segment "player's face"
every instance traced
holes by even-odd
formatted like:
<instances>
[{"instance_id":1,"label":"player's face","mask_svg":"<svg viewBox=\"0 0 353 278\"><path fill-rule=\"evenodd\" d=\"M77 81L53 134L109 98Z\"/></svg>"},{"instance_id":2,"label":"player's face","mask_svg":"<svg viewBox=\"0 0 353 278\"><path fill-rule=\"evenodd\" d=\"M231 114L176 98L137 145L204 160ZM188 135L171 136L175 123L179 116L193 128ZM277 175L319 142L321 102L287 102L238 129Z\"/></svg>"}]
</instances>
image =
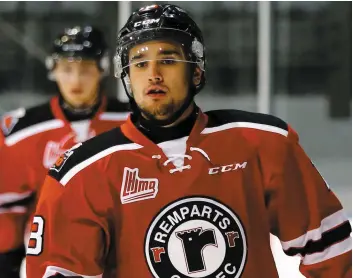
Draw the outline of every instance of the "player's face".
<instances>
[{"instance_id":1,"label":"player's face","mask_svg":"<svg viewBox=\"0 0 353 278\"><path fill-rule=\"evenodd\" d=\"M86 107L94 104L97 99L101 73L100 72L95 61L93 60L71 61L64 59L60 59L57 63L54 71L55 77L57 83L61 93L66 102L74 107L79 108Z\"/></svg>"},{"instance_id":2,"label":"player's face","mask_svg":"<svg viewBox=\"0 0 353 278\"><path fill-rule=\"evenodd\" d=\"M135 101L145 117L160 120L165 120L172 116L183 104L188 94L190 78L190 64L186 62L181 62L176 60L186 60L185 55L180 45L164 41L152 41L137 45L129 51L129 75L131 83L131 87Z\"/></svg>"}]
</instances>

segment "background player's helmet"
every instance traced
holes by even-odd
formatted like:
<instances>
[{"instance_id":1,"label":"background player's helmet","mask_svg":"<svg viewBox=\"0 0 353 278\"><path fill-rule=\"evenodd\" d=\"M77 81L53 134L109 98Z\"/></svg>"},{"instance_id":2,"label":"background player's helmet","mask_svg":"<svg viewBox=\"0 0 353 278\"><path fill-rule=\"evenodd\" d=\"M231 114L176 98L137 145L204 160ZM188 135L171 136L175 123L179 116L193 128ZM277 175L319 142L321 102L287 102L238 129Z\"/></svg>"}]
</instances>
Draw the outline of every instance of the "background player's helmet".
<instances>
[{"instance_id":1,"label":"background player's helmet","mask_svg":"<svg viewBox=\"0 0 353 278\"><path fill-rule=\"evenodd\" d=\"M131 48L136 45L148 41L160 39L173 41L179 43L183 48L188 61L191 65L199 67L203 71L201 81L199 85L191 89L193 96L202 89L205 83L205 53L204 42L201 30L185 10L177 6L168 4L161 5L152 5L141 8L132 14L123 28L118 32L116 54L114 59L115 73L115 77L122 78L125 89L131 98L128 74L129 66L128 53Z\"/></svg>"},{"instance_id":2,"label":"background player's helmet","mask_svg":"<svg viewBox=\"0 0 353 278\"><path fill-rule=\"evenodd\" d=\"M109 73L109 56L107 50L107 46L102 32L98 29L91 26L76 26L72 28L66 28L63 33L59 34L54 41L52 48L51 55L46 58L46 67L50 72L54 69L57 59L64 58L75 60L82 60L86 59L95 60L99 68L105 76ZM53 79L52 74L49 74L50 79Z\"/></svg>"}]
</instances>

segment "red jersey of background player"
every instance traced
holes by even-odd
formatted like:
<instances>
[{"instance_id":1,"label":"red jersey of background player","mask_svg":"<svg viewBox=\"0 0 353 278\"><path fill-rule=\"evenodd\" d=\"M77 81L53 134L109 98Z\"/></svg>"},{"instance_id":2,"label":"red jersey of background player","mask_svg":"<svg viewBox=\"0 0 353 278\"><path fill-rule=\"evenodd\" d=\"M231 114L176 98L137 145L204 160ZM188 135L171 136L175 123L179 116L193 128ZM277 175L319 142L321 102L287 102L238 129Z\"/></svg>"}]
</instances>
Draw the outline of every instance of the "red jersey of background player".
<instances>
[{"instance_id":1,"label":"red jersey of background player","mask_svg":"<svg viewBox=\"0 0 353 278\"><path fill-rule=\"evenodd\" d=\"M8 251L19 246L23 240L23 230L20 223L26 220L29 204L31 204L44 180L47 171L64 152L79 142L86 140L120 125L126 119L128 114L126 105L112 99L108 101L104 96L100 105L92 119L87 119L73 122L69 122L65 117L59 104L59 97L53 97L50 102L30 109L20 109L5 116L8 122L12 122L12 126L7 126L9 132L5 137L3 146L0 150L0 233L0 253Z\"/></svg>"},{"instance_id":2,"label":"red jersey of background player","mask_svg":"<svg viewBox=\"0 0 353 278\"><path fill-rule=\"evenodd\" d=\"M75 144L86 140L120 125L127 117L128 105L113 99L107 99L103 92L102 85L102 78L108 74L109 64L105 43L102 32L90 26L65 29L64 33L59 35L54 41L52 53L47 59L47 65L49 72L49 77L58 84L59 93L57 97L52 98L50 102L30 109L19 109L6 114L1 118L0 161L0 261L1 277L19 277L19 267L25 254L23 242L25 225L32 208L35 204L34 199L39 195L39 191L49 167L67 150Z\"/></svg>"}]
</instances>

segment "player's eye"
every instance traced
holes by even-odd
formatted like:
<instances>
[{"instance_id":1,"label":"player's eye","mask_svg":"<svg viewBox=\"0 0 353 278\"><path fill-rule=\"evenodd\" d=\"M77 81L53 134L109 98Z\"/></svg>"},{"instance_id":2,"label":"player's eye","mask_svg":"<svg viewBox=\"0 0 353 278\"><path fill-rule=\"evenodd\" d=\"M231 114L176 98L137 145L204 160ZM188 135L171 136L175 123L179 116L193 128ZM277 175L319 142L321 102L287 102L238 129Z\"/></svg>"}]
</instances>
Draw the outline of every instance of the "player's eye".
<instances>
[{"instance_id":1,"label":"player's eye","mask_svg":"<svg viewBox=\"0 0 353 278\"><path fill-rule=\"evenodd\" d=\"M167 65L171 65L176 63L177 62L173 59L169 59L171 58L167 59L162 59L161 62L162 64Z\"/></svg>"},{"instance_id":2,"label":"player's eye","mask_svg":"<svg viewBox=\"0 0 353 278\"><path fill-rule=\"evenodd\" d=\"M145 61L141 61L143 62L137 62L135 65L135 67L140 68L146 67L147 66L147 62Z\"/></svg>"}]
</instances>

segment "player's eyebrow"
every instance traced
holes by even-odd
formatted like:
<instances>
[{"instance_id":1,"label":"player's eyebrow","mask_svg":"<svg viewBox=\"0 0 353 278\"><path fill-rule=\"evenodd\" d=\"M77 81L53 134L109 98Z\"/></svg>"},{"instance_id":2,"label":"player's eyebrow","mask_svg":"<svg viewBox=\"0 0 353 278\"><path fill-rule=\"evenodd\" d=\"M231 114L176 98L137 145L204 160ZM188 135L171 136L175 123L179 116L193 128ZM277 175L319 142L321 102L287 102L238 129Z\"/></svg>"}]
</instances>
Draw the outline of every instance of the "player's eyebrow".
<instances>
[{"instance_id":1,"label":"player's eyebrow","mask_svg":"<svg viewBox=\"0 0 353 278\"><path fill-rule=\"evenodd\" d=\"M131 63L132 61L140 59L144 57L145 55L143 53L139 53L137 54L132 56L130 60Z\"/></svg>"},{"instance_id":2,"label":"player's eyebrow","mask_svg":"<svg viewBox=\"0 0 353 278\"><path fill-rule=\"evenodd\" d=\"M181 56L181 54L178 50L174 49L169 49L171 50L161 50L159 53L159 55L171 55L175 54L173 55Z\"/></svg>"},{"instance_id":3,"label":"player's eyebrow","mask_svg":"<svg viewBox=\"0 0 353 278\"><path fill-rule=\"evenodd\" d=\"M182 56L181 52L175 49L171 49L167 50L163 49L159 51L158 56L160 56L165 55L163 56L170 55L175 55L180 57ZM130 60L130 63L136 60L139 60L145 57L146 56L145 53L138 53L134 55L133 54Z\"/></svg>"}]
</instances>

